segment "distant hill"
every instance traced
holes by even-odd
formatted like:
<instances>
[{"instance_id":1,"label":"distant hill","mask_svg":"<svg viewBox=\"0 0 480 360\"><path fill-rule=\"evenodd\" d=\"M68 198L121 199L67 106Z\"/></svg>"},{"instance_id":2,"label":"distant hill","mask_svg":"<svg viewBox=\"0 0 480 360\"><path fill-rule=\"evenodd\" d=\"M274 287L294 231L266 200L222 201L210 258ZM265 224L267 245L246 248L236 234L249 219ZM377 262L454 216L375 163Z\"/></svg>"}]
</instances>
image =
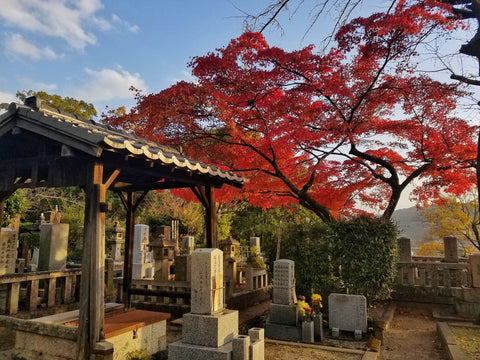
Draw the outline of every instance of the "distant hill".
<instances>
[{"instance_id":1,"label":"distant hill","mask_svg":"<svg viewBox=\"0 0 480 360\"><path fill-rule=\"evenodd\" d=\"M393 214L392 218L397 224L401 232L400 236L409 237L412 241L412 247L418 247L422 239L428 232L430 227L428 221L424 217L424 210L419 210L415 207L411 207L404 209L396 210Z\"/></svg>"}]
</instances>

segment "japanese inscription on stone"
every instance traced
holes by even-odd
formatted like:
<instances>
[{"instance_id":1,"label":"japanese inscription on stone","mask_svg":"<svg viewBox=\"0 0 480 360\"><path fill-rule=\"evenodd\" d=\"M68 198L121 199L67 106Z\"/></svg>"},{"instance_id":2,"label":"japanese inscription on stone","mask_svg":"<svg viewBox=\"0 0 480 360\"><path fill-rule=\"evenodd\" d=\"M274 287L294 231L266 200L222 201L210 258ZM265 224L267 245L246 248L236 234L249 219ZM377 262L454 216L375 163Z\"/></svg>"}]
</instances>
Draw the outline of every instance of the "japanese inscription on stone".
<instances>
[{"instance_id":1,"label":"japanese inscription on stone","mask_svg":"<svg viewBox=\"0 0 480 360\"><path fill-rule=\"evenodd\" d=\"M218 249L197 249L192 253L191 264L191 312L197 314L211 314L224 308L223 281L223 252Z\"/></svg>"},{"instance_id":2,"label":"japanese inscription on stone","mask_svg":"<svg viewBox=\"0 0 480 360\"><path fill-rule=\"evenodd\" d=\"M295 265L294 261L286 259L281 259L274 262L273 294L273 303L278 304L283 304L287 305L294 304L296 299L294 299L294 269Z\"/></svg>"}]
</instances>

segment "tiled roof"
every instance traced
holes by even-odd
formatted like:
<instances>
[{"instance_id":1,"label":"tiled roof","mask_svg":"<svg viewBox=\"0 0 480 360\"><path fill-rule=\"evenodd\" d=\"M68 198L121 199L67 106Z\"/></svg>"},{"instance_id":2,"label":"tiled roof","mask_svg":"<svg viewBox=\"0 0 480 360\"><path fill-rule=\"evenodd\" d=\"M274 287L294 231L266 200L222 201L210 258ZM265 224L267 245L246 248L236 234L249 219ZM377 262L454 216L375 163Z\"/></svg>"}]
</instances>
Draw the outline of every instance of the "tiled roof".
<instances>
[{"instance_id":1,"label":"tiled roof","mask_svg":"<svg viewBox=\"0 0 480 360\"><path fill-rule=\"evenodd\" d=\"M125 152L128 154L168 166L179 168L196 173L218 178L223 182L232 183L240 187L246 180L241 176L221 169L186 157L174 148L156 143L118 130L91 120L86 120L43 105L36 109L22 104L11 103L7 113L0 116L0 130L15 113L17 118L28 123L24 124L18 120L16 126L35 132L35 127L40 126L48 130L42 132L43 135L55 137L59 134L67 137L72 141L71 146L94 156L99 157L103 151Z\"/></svg>"}]
</instances>

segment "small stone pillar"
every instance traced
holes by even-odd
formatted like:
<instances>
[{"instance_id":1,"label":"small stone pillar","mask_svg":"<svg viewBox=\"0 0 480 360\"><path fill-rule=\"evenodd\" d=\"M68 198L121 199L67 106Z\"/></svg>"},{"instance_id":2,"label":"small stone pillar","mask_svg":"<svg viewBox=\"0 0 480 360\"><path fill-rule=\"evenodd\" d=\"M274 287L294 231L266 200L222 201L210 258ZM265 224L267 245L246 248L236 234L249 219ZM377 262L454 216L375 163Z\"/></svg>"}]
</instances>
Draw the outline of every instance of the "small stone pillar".
<instances>
[{"instance_id":1,"label":"small stone pillar","mask_svg":"<svg viewBox=\"0 0 480 360\"><path fill-rule=\"evenodd\" d=\"M457 238L454 236L445 236L443 240L444 240L444 262L451 263L458 263L458 251Z\"/></svg>"},{"instance_id":2,"label":"small stone pillar","mask_svg":"<svg viewBox=\"0 0 480 360\"><path fill-rule=\"evenodd\" d=\"M399 261L402 262L412 262L411 239L405 237L401 237L397 239L397 243L399 256Z\"/></svg>"},{"instance_id":3,"label":"small stone pillar","mask_svg":"<svg viewBox=\"0 0 480 360\"><path fill-rule=\"evenodd\" d=\"M477 253L472 254L469 256L469 260L472 276L472 287L475 288L480 288L480 252L475 252Z\"/></svg>"}]
</instances>

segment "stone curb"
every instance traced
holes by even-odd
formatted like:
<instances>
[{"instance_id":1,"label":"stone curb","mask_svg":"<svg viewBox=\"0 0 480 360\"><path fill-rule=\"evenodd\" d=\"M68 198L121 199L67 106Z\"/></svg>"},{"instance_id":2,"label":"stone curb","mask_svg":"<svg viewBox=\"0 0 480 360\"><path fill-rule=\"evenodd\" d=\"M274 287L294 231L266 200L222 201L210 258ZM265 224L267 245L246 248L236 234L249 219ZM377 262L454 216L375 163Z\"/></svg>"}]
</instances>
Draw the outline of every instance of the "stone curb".
<instances>
[{"instance_id":1,"label":"stone curb","mask_svg":"<svg viewBox=\"0 0 480 360\"><path fill-rule=\"evenodd\" d=\"M379 352L351 349L347 349L334 347L322 345L301 343L286 341L269 339L265 339L266 343L285 345L302 347L323 350L333 352L337 352L350 354L363 355L361 360L377 360L379 356Z\"/></svg>"},{"instance_id":2,"label":"stone curb","mask_svg":"<svg viewBox=\"0 0 480 360\"><path fill-rule=\"evenodd\" d=\"M457 342L455 337L452 332L447 322L437 322L437 332L439 333L442 342L450 360L466 360L467 358L465 353L460 347Z\"/></svg>"}]
</instances>

